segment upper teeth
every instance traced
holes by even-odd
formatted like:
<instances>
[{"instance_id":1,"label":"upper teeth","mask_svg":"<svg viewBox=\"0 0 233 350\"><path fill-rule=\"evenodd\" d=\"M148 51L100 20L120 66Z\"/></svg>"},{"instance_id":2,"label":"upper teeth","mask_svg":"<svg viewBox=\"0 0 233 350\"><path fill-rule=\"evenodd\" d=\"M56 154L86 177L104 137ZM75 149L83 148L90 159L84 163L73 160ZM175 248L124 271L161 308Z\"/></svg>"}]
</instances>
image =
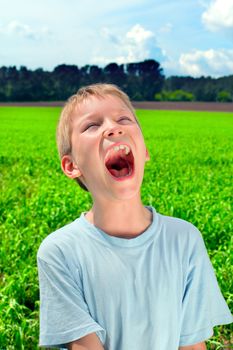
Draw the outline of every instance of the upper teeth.
<instances>
[{"instance_id":1,"label":"upper teeth","mask_svg":"<svg viewBox=\"0 0 233 350\"><path fill-rule=\"evenodd\" d=\"M124 145L120 145L118 146L114 146L113 148L115 152L119 151L121 148L122 150L125 149L125 153L126 155L129 154L130 150L130 148L128 146Z\"/></svg>"}]
</instances>

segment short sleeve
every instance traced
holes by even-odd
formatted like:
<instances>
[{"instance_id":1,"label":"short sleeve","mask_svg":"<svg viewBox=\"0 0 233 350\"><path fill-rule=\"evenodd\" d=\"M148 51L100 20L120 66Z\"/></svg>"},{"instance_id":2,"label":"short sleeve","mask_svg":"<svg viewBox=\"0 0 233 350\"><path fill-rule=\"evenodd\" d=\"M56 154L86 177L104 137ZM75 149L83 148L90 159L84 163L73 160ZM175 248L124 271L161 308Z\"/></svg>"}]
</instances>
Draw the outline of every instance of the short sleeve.
<instances>
[{"instance_id":1,"label":"short sleeve","mask_svg":"<svg viewBox=\"0 0 233 350\"><path fill-rule=\"evenodd\" d=\"M81 279L78 278L78 273L75 274L75 278L68 267L62 254L51 259L47 262L38 254L37 260L38 266L40 290L40 346L51 347L66 348L65 344L78 339L88 334L95 332L99 337L102 343L104 343L105 337L105 331L91 316L82 291L82 286Z\"/></svg>"},{"instance_id":2,"label":"short sleeve","mask_svg":"<svg viewBox=\"0 0 233 350\"><path fill-rule=\"evenodd\" d=\"M213 327L217 325L227 324L232 322L232 317L228 307L222 295L217 282L213 268L208 255L201 235L199 231L196 228L192 233L192 239L194 243L191 244L188 261L188 269L186 277L186 282L184 290L182 305L182 318L180 342L179 346L191 345L205 340L212 336L213 332Z\"/></svg>"}]
</instances>

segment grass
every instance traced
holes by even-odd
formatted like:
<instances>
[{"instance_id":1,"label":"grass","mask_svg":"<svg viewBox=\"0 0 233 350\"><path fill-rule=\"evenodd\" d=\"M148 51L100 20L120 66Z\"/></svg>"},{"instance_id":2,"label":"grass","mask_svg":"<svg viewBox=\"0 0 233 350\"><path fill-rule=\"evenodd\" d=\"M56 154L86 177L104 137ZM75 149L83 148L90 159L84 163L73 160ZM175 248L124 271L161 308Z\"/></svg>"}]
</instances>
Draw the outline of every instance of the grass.
<instances>
[{"instance_id":1,"label":"grass","mask_svg":"<svg viewBox=\"0 0 233 350\"><path fill-rule=\"evenodd\" d=\"M55 144L55 130L60 108L30 107L0 107L0 160L1 172L0 215L1 219L0 228L0 315L0 349L36 349L38 342L38 313L39 299L36 260L36 252L43 238L59 227L74 219L91 206L91 199L88 193L82 191L76 184L65 177L61 172ZM232 277L233 273L231 252L232 248L232 208L231 196L232 192L233 154L233 113L188 112L172 111L138 111L137 113L143 129L151 160L146 166L142 192L143 202L154 206L158 212L186 219L196 225L202 233L223 294L231 309L233 301ZM208 349L229 349L231 326L216 327L214 336L208 343Z\"/></svg>"}]
</instances>

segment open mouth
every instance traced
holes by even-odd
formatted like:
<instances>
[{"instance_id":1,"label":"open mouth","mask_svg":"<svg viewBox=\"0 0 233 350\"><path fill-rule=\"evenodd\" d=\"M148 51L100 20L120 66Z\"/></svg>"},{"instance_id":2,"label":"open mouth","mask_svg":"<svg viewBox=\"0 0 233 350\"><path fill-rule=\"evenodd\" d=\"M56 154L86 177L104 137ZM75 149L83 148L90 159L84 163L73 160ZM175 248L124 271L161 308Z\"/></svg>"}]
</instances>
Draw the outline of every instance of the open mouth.
<instances>
[{"instance_id":1,"label":"open mouth","mask_svg":"<svg viewBox=\"0 0 233 350\"><path fill-rule=\"evenodd\" d=\"M128 154L126 154L125 149L119 149L121 150L111 152L111 153L106 162L105 165L107 169L112 176L117 179L121 179L130 177L133 173L134 167L134 159L132 151L130 150Z\"/></svg>"}]
</instances>

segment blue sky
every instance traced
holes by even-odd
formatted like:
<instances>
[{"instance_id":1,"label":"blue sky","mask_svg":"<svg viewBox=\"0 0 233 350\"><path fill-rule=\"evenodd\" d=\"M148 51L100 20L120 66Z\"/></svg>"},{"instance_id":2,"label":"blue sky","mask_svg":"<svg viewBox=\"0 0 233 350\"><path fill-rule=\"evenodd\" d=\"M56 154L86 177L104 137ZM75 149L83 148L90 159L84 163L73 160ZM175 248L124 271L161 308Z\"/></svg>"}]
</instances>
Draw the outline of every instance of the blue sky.
<instances>
[{"instance_id":1,"label":"blue sky","mask_svg":"<svg viewBox=\"0 0 233 350\"><path fill-rule=\"evenodd\" d=\"M103 0L42 0L38 1L24 0L0 0L0 66L24 65L32 69L41 68L51 70L59 64L74 64L80 67L86 64L96 64L102 67L111 62L124 63L141 61L148 58L152 58L160 62L167 76L172 75L211 76L216 77L233 74L233 0L119 0L115 1Z\"/></svg>"}]
</instances>

